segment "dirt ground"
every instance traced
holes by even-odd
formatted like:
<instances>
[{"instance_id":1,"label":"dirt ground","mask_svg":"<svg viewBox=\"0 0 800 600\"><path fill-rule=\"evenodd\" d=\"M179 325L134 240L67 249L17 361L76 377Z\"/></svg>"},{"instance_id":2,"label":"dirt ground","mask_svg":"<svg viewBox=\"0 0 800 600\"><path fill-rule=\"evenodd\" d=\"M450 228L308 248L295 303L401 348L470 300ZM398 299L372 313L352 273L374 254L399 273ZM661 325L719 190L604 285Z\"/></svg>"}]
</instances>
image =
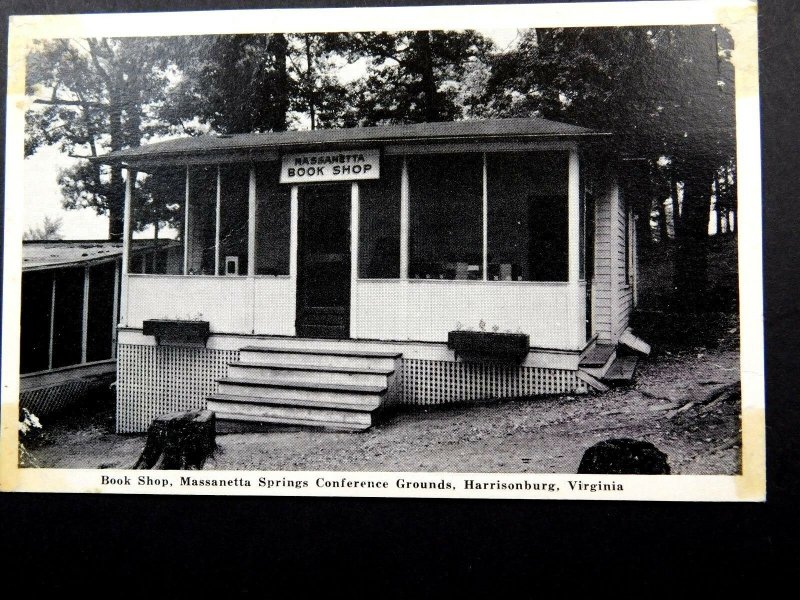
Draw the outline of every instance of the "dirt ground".
<instances>
[{"instance_id":1,"label":"dirt ground","mask_svg":"<svg viewBox=\"0 0 800 600\"><path fill-rule=\"evenodd\" d=\"M217 435L219 450L205 469L314 470L375 471L575 473L585 448L609 438L633 438L650 442L667 455L673 474L737 474L740 470L740 397L728 387L739 379L738 349L719 343L714 348L702 347L672 351L662 348L659 353L641 362L634 386L596 395L545 397L434 408L417 407L394 415L365 433L338 433L296 429L256 433ZM131 468L144 446L145 436L113 434L113 406L107 400L43 424L45 438L30 449L23 466L63 468Z\"/></svg>"}]
</instances>

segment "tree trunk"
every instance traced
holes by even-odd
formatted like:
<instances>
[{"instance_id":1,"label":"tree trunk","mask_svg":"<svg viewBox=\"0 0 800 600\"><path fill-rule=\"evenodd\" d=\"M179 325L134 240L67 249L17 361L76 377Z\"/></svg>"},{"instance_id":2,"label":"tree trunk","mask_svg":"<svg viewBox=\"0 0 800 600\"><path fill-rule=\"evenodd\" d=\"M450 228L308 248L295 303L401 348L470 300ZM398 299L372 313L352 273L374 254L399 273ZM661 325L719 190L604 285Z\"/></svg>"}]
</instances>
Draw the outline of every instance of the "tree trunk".
<instances>
[{"instance_id":1,"label":"tree trunk","mask_svg":"<svg viewBox=\"0 0 800 600\"><path fill-rule=\"evenodd\" d=\"M109 221L109 240L116 241L121 241L123 237L124 222L125 182L122 176L122 168L112 166L108 190L107 205ZM122 98L120 90L125 81L119 77L111 80L115 85L109 85L109 122L110 146L112 151L121 150L124 146L124 135L122 119Z\"/></svg>"},{"instance_id":2,"label":"tree trunk","mask_svg":"<svg viewBox=\"0 0 800 600\"><path fill-rule=\"evenodd\" d=\"M431 31L417 31L414 36L415 43L420 59L423 99L423 113L426 122L438 121L440 118L438 103L438 93L433 71L433 63L431 45Z\"/></svg>"},{"instance_id":3,"label":"tree trunk","mask_svg":"<svg viewBox=\"0 0 800 600\"><path fill-rule=\"evenodd\" d=\"M306 75L306 80L307 100L310 118L311 130L316 130L316 113L315 115L316 104L314 94L313 65L313 61L312 44L310 36L306 34L304 37L307 66Z\"/></svg>"},{"instance_id":4,"label":"tree trunk","mask_svg":"<svg viewBox=\"0 0 800 600\"><path fill-rule=\"evenodd\" d=\"M666 209L664 200L656 199L659 218L659 242L663 244L669 242L669 237L668 230Z\"/></svg>"},{"instance_id":5,"label":"tree trunk","mask_svg":"<svg viewBox=\"0 0 800 600\"><path fill-rule=\"evenodd\" d=\"M631 207L635 225L637 242L640 248L650 248L653 244L653 234L651 228L651 199L648 195L635 199Z\"/></svg>"},{"instance_id":6,"label":"tree trunk","mask_svg":"<svg viewBox=\"0 0 800 600\"><path fill-rule=\"evenodd\" d=\"M202 469L206 459L212 455L216 449L215 434L215 414L206 410L195 410L168 414L157 417L150 426L145 447L133 469L183 470L188 469Z\"/></svg>"},{"instance_id":7,"label":"tree trunk","mask_svg":"<svg viewBox=\"0 0 800 600\"><path fill-rule=\"evenodd\" d=\"M681 234L675 255L675 300L676 308L685 312L702 312L708 309L707 302L708 276L707 251L708 227L710 212L710 200L714 169L700 161L696 161L687 167L684 179L683 214L681 221Z\"/></svg>"},{"instance_id":8,"label":"tree trunk","mask_svg":"<svg viewBox=\"0 0 800 600\"><path fill-rule=\"evenodd\" d=\"M673 235L675 239L680 239L680 222L681 214L680 203L678 195L678 178L674 168L672 173L671 182L672 217L673 221Z\"/></svg>"},{"instance_id":9,"label":"tree trunk","mask_svg":"<svg viewBox=\"0 0 800 600\"><path fill-rule=\"evenodd\" d=\"M287 127L287 115L289 111L289 99L287 63L288 43L286 36L282 34L274 34L271 42L277 75L276 82L276 100L273 114L271 127L272 131L286 131Z\"/></svg>"},{"instance_id":10,"label":"tree trunk","mask_svg":"<svg viewBox=\"0 0 800 600\"><path fill-rule=\"evenodd\" d=\"M111 171L107 197L107 210L109 221L109 226L108 239L112 241L122 241L124 229L124 208L125 196L124 192L125 184L122 174L121 168L116 167L112 167Z\"/></svg>"}]
</instances>

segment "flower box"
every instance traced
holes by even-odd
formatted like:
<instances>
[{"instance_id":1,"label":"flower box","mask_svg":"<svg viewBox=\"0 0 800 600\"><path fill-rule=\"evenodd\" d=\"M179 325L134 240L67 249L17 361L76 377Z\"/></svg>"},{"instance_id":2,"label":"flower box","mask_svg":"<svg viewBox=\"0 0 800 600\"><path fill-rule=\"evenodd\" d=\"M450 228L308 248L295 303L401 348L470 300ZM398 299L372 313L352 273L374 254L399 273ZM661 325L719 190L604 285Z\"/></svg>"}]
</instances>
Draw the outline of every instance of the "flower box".
<instances>
[{"instance_id":1,"label":"flower box","mask_svg":"<svg viewBox=\"0 0 800 600\"><path fill-rule=\"evenodd\" d=\"M456 359L460 358L465 361L476 362L487 362L520 364L529 352L530 344L528 335L519 333L501 333L477 331L468 331L458 330L448 332L448 348L454 350Z\"/></svg>"},{"instance_id":2,"label":"flower box","mask_svg":"<svg viewBox=\"0 0 800 600\"><path fill-rule=\"evenodd\" d=\"M154 336L159 345L198 346L205 347L207 339L210 335L210 326L208 321L195 320L151 319L143 321L143 335Z\"/></svg>"}]
</instances>

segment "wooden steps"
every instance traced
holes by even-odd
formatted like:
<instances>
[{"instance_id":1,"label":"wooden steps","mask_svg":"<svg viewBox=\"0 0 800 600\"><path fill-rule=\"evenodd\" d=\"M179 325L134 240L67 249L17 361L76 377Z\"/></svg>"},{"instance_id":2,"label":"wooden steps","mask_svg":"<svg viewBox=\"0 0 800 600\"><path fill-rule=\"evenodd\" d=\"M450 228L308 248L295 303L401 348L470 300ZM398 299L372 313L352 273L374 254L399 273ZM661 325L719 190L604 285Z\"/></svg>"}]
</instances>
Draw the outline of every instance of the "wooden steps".
<instances>
[{"instance_id":1,"label":"wooden steps","mask_svg":"<svg viewBox=\"0 0 800 600\"><path fill-rule=\"evenodd\" d=\"M607 391L610 386L626 385L632 382L639 359L638 355L629 344L621 344L617 346L610 344L596 343L585 351L579 362L578 376L590 386L598 391ZM628 340L631 344L637 341L637 352L644 353L645 349L649 353L649 346L631 334Z\"/></svg>"},{"instance_id":2,"label":"wooden steps","mask_svg":"<svg viewBox=\"0 0 800 600\"><path fill-rule=\"evenodd\" d=\"M617 350L615 345L607 344L596 344L587 350L579 362L579 370L598 380L602 380L616 357Z\"/></svg>"},{"instance_id":3,"label":"wooden steps","mask_svg":"<svg viewBox=\"0 0 800 600\"><path fill-rule=\"evenodd\" d=\"M601 367L608 363L613 357L616 351L616 346L612 344L598 344L600 343L592 345L585 354L581 358L579 365L581 367Z\"/></svg>"},{"instance_id":4,"label":"wooden steps","mask_svg":"<svg viewBox=\"0 0 800 600\"><path fill-rule=\"evenodd\" d=\"M605 381L617 385L630 383L634 379L635 370L639 360L638 356L630 355L617 357L608 370L603 379Z\"/></svg>"},{"instance_id":5,"label":"wooden steps","mask_svg":"<svg viewBox=\"0 0 800 600\"><path fill-rule=\"evenodd\" d=\"M369 428L382 410L399 400L399 375L401 354L393 352L383 352L357 348L320 348L310 339L305 347L276 345L264 346L246 346L240 350L240 360L229 364L228 377L218 380L218 393L208 398L208 408L215 412L226 431L235 431L237 423L243 424L242 431L252 430L254 424L313 427L349 431L361 431Z\"/></svg>"}]
</instances>

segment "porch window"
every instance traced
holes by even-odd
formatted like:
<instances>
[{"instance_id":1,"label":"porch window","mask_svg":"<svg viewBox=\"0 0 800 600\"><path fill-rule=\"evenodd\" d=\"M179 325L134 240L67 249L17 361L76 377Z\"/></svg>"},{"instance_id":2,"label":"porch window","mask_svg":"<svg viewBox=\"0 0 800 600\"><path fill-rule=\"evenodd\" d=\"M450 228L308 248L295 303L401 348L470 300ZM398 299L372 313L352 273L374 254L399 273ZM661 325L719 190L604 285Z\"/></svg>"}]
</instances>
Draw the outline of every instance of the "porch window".
<instances>
[{"instance_id":1,"label":"porch window","mask_svg":"<svg viewBox=\"0 0 800 600\"><path fill-rule=\"evenodd\" d=\"M290 230L291 220L290 197L290 186L279 185L280 162L256 164L256 193L257 197L256 218L256 241L255 274L260 275L289 275L290 255Z\"/></svg>"},{"instance_id":2,"label":"porch window","mask_svg":"<svg viewBox=\"0 0 800 600\"><path fill-rule=\"evenodd\" d=\"M192 167L189 171L189 195L188 228L186 242L188 246L188 274L193 275L201 274L208 275L214 275L215 238L216 228L216 169L212 167Z\"/></svg>"},{"instance_id":3,"label":"porch window","mask_svg":"<svg viewBox=\"0 0 800 600\"><path fill-rule=\"evenodd\" d=\"M25 301L21 315L20 348L20 373L26 373L49 369L49 348L51 329L51 317L53 286L53 271L35 271L23 273L21 281L22 291L22 297Z\"/></svg>"},{"instance_id":4,"label":"porch window","mask_svg":"<svg viewBox=\"0 0 800 600\"><path fill-rule=\"evenodd\" d=\"M539 281L568 281L568 152L529 152L524 153L492 153L487 155L488 239L488 280Z\"/></svg>"},{"instance_id":5,"label":"porch window","mask_svg":"<svg viewBox=\"0 0 800 600\"><path fill-rule=\"evenodd\" d=\"M158 223L158 230L154 232L151 224L152 237L132 240L128 269L129 273L138 274L183 274L185 223L185 196L186 170L182 168L167 167L156 169L142 180L142 191L149 201L142 207L134 207L134 219L141 224L152 222Z\"/></svg>"},{"instance_id":6,"label":"porch window","mask_svg":"<svg viewBox=\"0 0 800 600\"><path fill-rule=\"evenodd\" d=\"M410 215L410 277L421 279L482 279L482 154L450 154L430 156L414 156L409 158Z\"/></svg>"},{"instance_id":7,"label":"porch window","mask_svg":"<svg viewBox=\"0 0 800 600\"><path fill-rule=\"evenodd\" d=\"M116 291L114 287L116 263L110 262L89 268L90 277L87 324L87 362L108 359L112 357L112 332L114 325L114 298Z\"/></svg>"},{"instance_id":8,"label":"porch window","mask_svg":"<svg viewBox=\"0 0 800 600\"><path fill-rule=\"evenodd\" d=\"M83 312L84 268L66 268L55 274L55 301L53 302L54 312L52 316L53 324L53 337L52 368L56 368L81 363Z\"/></svg>"},{"instance_id":9,"label":"porch window","mask_svg":"<svg viewBox=\"0 0 800 600\"><path fill-rule=\"evenodd\" d=\"M402 157L388 156L383 159L380 179L359 182L360 201L359 236L359 278L400 278L400 183L402 163Z\"/></svg>"},{"instance_id":10,"label":"porch window","mask_svg":"<svg viewBox=\"0 0 800 600\"><path fill-rule=\"evenodd\" d=\"M248 223L249 165L245 164L241 165L236 164L220 166L221 196L219 241L220 245L219 257L220 257L219 273L223 275L246 275L248 271ZM211 249L213 257L214 243L212 238Z\"/></svg>"}]
</instances>

